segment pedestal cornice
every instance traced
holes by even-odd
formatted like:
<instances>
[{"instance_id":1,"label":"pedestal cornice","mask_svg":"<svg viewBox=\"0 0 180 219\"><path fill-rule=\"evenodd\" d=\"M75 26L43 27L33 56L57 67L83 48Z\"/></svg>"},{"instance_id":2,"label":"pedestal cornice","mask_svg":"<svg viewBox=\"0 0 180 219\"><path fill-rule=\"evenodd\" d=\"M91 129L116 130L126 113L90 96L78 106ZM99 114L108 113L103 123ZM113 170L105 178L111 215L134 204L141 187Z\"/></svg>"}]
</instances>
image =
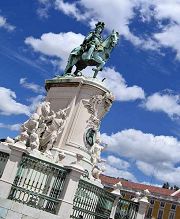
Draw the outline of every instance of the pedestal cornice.
<instances>
[{"instance_id":1,"label":"pedestal cornice","mask_svg":"<svg viewBox=\"0 0 180 219\"><path fill-rule=\"evenodd\" d=\"M86 77L82 76L78 77L67 76L65 77L61 76L63 77L58 77L48 80L45 81L45 87L47 91L52 87L78 87L80 85L88 85L93 86L102 90L109 93L110 91L106 88L104 83L100 81L95 78Z\"/></svg>"}]
</instances>

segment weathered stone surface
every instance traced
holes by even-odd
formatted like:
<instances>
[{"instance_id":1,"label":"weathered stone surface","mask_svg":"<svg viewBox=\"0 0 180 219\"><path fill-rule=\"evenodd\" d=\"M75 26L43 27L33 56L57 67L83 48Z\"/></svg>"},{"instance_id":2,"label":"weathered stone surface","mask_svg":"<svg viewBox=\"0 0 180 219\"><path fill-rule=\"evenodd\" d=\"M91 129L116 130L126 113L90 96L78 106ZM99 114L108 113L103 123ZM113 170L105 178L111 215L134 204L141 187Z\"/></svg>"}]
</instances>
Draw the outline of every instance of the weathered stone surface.
<instances>
[{"instance_id":1,"label":"weathered stone surface","mask_svg":"<svg viewBox=\"0 0 180 219\"><path fill-rule=\"evenodd\" d=\"M0 218L1 218L5 219L8 211L8 209L0 207Z\"/></svg>"},{"instance_id":2,"label":"weathered stone surface","mask_svg":"<svg viewBox=\"0 0 180 219\"><path fill-rule=\"evenodd\" d=\"M22 213L23 208L23 204L13 201L12 200L12 205L10 210L14 211L18 213Z\"/></svg>"},{"instance_id":3,"label":"weathered stone surface","mask_svg":"<svg viewBox=\"0 0 180 219\"><path fill-rule=\"evenodd\" d=\"M28 205L24 205L22 210L22 214L25 215L35 218L39 218L41 211L41 210L27 206Z\"/></svg>"},{"instance_id":4,"label":"weathered stone surface","mask_svg":"<svg viewBox=\"0 0 180 219\"><path fill-rule=\"evenodd\" d=\"M21 219L35 219L35 218L25 215L24 216L23 214Z\"/></svg>"},{"instance_id":5,"label":"weathered stone surface","mask_svg":"<svg viewBox=\"0 0 180 219\"><path fill-rule=\"evenodd\" d=\"M57 215L51 214L47 212L43 211L42 210L38 219L67 219L65 217L61 217Z\"/></svg>"},{"instance_id":6,"label":"weathered stone surface","mask_svg":"<svg viewBox=\"0 0 180 219\"><path fill-rule=\"evenodd\" d=\"M22 214L18 213L14 211L8 210L8 212L6 218L7 219L21 219L22 218Z\"/></svg>"},{"instance_id":7,"label":"weathered stone surface","mask_svg":"<svg viewBox=\"0 0 180 219\"><path fill-rule=\"evenodd\" d=\"M2 198L0 198L0 207L8 209L10 209L12 205L13 204L11 200L6 199Z\"/></svg>"}]
</instances>

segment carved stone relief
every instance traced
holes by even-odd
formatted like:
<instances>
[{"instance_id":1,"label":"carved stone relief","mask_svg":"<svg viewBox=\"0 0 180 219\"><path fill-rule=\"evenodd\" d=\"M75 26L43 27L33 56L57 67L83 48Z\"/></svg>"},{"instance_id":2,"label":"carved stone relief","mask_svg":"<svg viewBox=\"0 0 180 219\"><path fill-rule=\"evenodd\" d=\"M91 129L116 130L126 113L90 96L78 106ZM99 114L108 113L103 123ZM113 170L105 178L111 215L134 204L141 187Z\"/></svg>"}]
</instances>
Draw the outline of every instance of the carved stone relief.
<instances>
[{"instance_id":1,"label":"carved stone relief","mask_svg":"<svg viewBox=\"0 0 180 219\"><path fill-rule=\"evenodd\" d=\"M63 131L66 121L69 107L68 107L64 109L60 109L59 111L55 112L50 108L50 102L44 101L37 108L36 112L21 126L20 131L21 131L20 135L16 137L15 142L19 141L23 143L29 148L32 150L36 149L46 153L51 154L50 151L55 143L58 135Z\"/></svg>"},{"instance_id":2,"label":"carved stone relief","mask_svg":"<svg viewBox=\"0 0 180 219\"><path fill-rule=\"evenodd\" d=\"M90 154L91 154L93 166L95 166L95 163L98 163L98 160L100 160L100 151L103 150L104 147L101 146L97 136L100 124L102 118L105 114L110 108L114 99L114 97L111 92L110 94L108 92L103 95L96 95L92 96L89 100L82 100L83 103L85 107L88 111L90 115L89 119L87 121L87 125L84 136L84 140L85 144L89 150ZM88 141L90 131L94 134L90 136L92 140L93 139L94 139L93 144L90 144L92 141L89 143L89 139Z\"/></svg>"}]
</instances>

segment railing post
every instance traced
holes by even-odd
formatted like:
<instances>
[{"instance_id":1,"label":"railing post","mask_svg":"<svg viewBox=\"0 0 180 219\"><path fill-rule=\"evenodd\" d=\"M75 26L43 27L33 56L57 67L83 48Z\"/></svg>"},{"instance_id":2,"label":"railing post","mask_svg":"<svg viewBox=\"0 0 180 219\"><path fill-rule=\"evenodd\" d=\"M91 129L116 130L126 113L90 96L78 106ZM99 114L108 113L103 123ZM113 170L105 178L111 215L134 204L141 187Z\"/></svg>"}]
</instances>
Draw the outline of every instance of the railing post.
<instances>
[{"instance_id":1,"label":"railing post","mask_svg":"<svg viewBox=\"0 0 180 219\"><path fill-rule=\"evenodd\" d=\"M117 207L119 200L119 198L123 195L121 195L120 191L122 187L122 185L120 181L119 183L118 183L114 185L114 189L111 193L115 195L116 197L114 201L110 216L110 218L108 219L114 219L116 212Z\"/></svg>"},{"instance_id":2,"label":"railing post","mask_svg":"<svg viewBox=\"0 0 180 219\"><path fill-rule=\"evenodd\" d=\"M151 193L147 190L144 191L144 195L139 201L139 209L137 214L137 218L135 219L143 219L145 218L145 214L148 206L149 204L148 198L147 196Z\"/></svg>"},{"instance_id":3,"label":"railing post","mask_svg":"<svg viewBox=\"0 0 180 219\"><path fill-rule=\"evenodd\" d=\"M65 167L69 169L70 169L70 172L67 176L64 184L64 188L61 194L60 203L58 214L59 217L63 219L69 219L73 212L73 200L75 196L76 191L78 187L79 181L81 176L84 172L84 170L78 163L68 166Z\"/></svg>"},{"instance_id":4,"label":"railing post","mask_svg":"<svg viewBox=\"0 0 180 219\"><path fill-rule=\"evenodd\" d=\"M0 179L0 197L3 198L8 198L11 188L12 183L13 184L17 171L19 162L21 161L22 155L25 151L26 153L26 147L22 144L20 142L13 145L9 145L11 152L8 160L5 167L2 175Z\"/></svg>"}]
</instances>

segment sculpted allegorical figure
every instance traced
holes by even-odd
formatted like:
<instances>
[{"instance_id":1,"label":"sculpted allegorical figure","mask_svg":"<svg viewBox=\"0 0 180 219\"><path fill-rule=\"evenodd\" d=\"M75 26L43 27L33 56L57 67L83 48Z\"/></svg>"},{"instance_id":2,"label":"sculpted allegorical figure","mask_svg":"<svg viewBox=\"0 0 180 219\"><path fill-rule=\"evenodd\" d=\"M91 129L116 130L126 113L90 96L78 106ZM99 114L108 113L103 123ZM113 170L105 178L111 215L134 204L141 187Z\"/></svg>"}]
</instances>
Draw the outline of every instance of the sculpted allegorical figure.
<instances>
[{"instance_id":1,"label":"sculpted allegorical figure","mask_svg":"<svg viewBox=\"0 0 180 219\"><path fill-rule=\"evenodd\" d=\"M101 173L105 171L105 167L103 166L99 166L98 164L102 162L104 162L104 161L101 157L101 153L106 147L100 145L101 141L100 137L100 133L98 131L96 138L96 140L93 146L92 145L91 154L91 161L93 165L92 171L92 175L96 180L100 181L99 177Z\"/></svg>"},{"instance_id":2,"label":"sculpted allegorical figure","mask_svg":"<svg viewBox=\"0 0 180 219\"><path fill-rule=\"evenodd\" d=\"M18 135L18 141L22 142L23 144L27 145L27 143L29 139L29 133L28 135L27 131L23 131L23 133L22 131L19 137Z\"/></svg>"},{"instance_id":3,"label":"sculpted allegorical figure","mask_svg":"<svg viewBox=\"0 0 180 219\"><path fill-rule=\"evenodd\" d=\"M60 134L64 127L66 118L67 116L67 108L63 110L60 109L58 112L54 113L51 117L50 116L48 121L47 119L47 123L46 128L40 140L41 148L43 148L44 151L46 151L46 153L50 153L50 148L51 150L53 146L56 141L58 134Z\"/></svg>"},{"instance_id":4,"label":"sculpted allegorical figure","mask_svg":"<svg viewBox=\"0 0 180 219\"><path fill-rule=\"evenodd\" d=\"M105 149L104 147L100 145L101 141L100 139L100 135L98 132L96 139L96 140L93 146L92 145L91 154L91 158L93 166L95 166L99 163L103 161L101 158L101 152Z\"/></svg>"},{"instance_id":5,"label":"sculpted allegorical figure","mask_svg":"<svg viewBox=\"0 0 180 219\"><path fill-rule=\"evenodd\" d=\"M53 113L50 108L50 102L46 101L45 101L41 103L38 107L36 111L36 112L39 116L39 124L37 132L38 136L41 137L41 136L45 130L46 128L46 124L49 119L50 121L50 119L53 115Z\"/></svg>"},{"instance_id":6,"label":"sculpted allegorical figure","mask_svg":"<svg viewBox=\"0 0 180 219\"><path fill-rule=\"evenodd\" d=\"M67 116L67 110L70 108L68 107L62 110L61 109L57 112L54 112L50 107L50 102L44 101L38 107L36 111L30 118L30 119L25 122L24 123L21 127L21 132L19 136L17 136L13 142L18 142L19 141L32 150L36 149L37 150L51 154L50 151L56 141L57 137L62 131L64 127ZM12 142L10 139L6 139L8 140L7 144Z\"/></svg>"},{"instance_id":7,"label":"sculpted allegorical figure","mask_svg":"<svg viewBox=\"0 0 180 219\"><path fill-rule=\"evenodd\" d=\"M45 101L41 103L38 107L36 111L37 114L41 117L46 118L49 114L51 110L50 107L50 103L51 102Z\"/></svg>"},{"instance_id":8,"label":"sculpted allegorical figure","mask_svg":"<svg viewBox=\"0 0 180 219\"><path fill-rule=\"evenodd\" d=\"M96 166L94 168L93 166L92 172L92 176L98 181L100 181L100 175L105 171L105 167L104 166L100 167Z\"/></svg>"},{"instance_id":9,"label":"sculpted allegorical figure","mask_svg":"<svg viewBox=\"0 0 180 219\"><path fill-rule=\"evenodd\" d=\"M36 113L34 113L30 118L30 119L25 122L24 123L21 127L20 129L21 131L20 135L17 139L23 143L27 146L29 146L29 138L33 131L34 133L37 129L39 124L39 115Z\"/></svg>"},{"instance_id":10,"label":"sculpted allegorical figure","mask_svg":"<svg viewBox=\"0 0 180 219\"><path fill-rule=\"evenodd\" d=\"M28 134L31 134L32 130L37 130L39 123L39 115L36 113L32 114L32 115L29 120L28 120L21 126L21 130L22 132L27 131Z\"/></svg>"},{"instance_id":11,"label":"sculpted allegorical figure","mask_svg":"<svg viewBox=\"0 0 180 219\"><path fill-rule=\"evenodd\" d=\"M31 150L36 149L40 148L39 147L39 138L38 133L37 135L35 128L30 135L29 138L29 145L31 149Z\"/></svg>"}]
</instances>

